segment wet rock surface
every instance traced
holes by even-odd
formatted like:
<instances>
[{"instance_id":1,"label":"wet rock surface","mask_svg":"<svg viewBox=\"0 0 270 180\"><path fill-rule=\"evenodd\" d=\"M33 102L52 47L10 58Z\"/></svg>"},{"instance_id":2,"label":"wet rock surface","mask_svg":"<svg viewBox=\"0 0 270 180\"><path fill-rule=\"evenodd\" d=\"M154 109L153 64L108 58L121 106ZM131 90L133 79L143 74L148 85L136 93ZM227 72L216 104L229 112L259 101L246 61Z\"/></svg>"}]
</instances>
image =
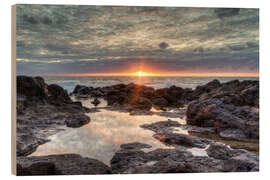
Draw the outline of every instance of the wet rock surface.
<instances>
[{"instance_id":1,"label":"wet rock surface","mask_svg":"<svg viewBox=\"0 0 270 180\"><path fill-rule=\"evenodd\" d=\"M210 172L245 172L258 171L259 167L258 158L254 155L244 150L235 150L228 148L223 144L218 144L211 142L215 145L209 145L211 149L207 151L209 156L194 156L183 147L179 146L174 149L158 149L148 152L144 152L139 148L135 148L131 149L123 148L116 152L114 156L111 161L112 172L115 173L131 174L138 173L187 173ZM228 149L224 150L224 147Z\"/></svg>"},{"instance_id":2,"label":"wet rock surface","mask_svg":"<svg viewBox=\"0 0 270 180\"><path fill-rule=\"evenodd\" d=\"M79 155L75 154L64 154L62 155L37 156L29 157L17 157L17 174L20 175L71 175L94 174L111 174L111 168L99 161L91 158L84 158Z\"/></svg>"},{"instance_id":3,"label":"wet rock surface","mask_svg":"<svg viewBox=\"0 0 270 180\"><path fill-rule=\"evenodd\" d=\"M220 133L221 136L233 138L238 139L259 139L259 116L257 112L252 109L252 107L240 107L223 103L221 99L209 99L207 100L200 100L202 101L196 100L189 104L186 115L187 115L187 124L202 127L214 127L217 133Z\"/></svg>"}]
</instances>

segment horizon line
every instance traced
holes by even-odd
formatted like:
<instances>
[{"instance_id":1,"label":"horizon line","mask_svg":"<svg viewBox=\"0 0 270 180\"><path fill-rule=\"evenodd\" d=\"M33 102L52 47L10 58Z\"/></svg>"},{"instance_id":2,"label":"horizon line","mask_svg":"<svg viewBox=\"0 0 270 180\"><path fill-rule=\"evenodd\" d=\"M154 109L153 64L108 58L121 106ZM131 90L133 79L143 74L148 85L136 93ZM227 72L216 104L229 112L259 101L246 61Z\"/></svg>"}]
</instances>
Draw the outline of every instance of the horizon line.
<instances>
[{"instance_id":1,"label":"horizon line","mask_svg":"<svg viewBox=\"0 0 270 180\"><path fill-rule=\"evenodd\" d=\"M143 76L139 76L134 73L110 73L112 74L104 73L83 73L77 74L73 73L75 74L45 74L40 76L43 76L48 77L52 76L67 77L136 77L140 78L147 77L254 77L259 78L259 73L220 73L216 74L210 73L204 73L200 74L196 73L184 73L180 74L176 73L166 74L155 74L149 73Z\"/></svg>"}]
</instances>

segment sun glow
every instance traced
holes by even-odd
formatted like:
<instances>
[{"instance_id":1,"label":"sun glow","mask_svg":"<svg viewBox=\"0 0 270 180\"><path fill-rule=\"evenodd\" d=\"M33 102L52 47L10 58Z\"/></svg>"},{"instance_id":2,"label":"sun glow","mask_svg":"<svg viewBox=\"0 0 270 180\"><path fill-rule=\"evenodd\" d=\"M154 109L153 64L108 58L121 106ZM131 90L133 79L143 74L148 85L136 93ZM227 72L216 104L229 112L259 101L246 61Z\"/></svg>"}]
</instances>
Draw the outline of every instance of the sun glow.
<instances>
[{"instance_id":1,"label":"sun glow","mask_svg":"<svg viewBox=\"0 0 270 180\"><path fill-rule=\"evenodd\" d=\"M150 74L145 72L139 71L135 73L136 76L140 76L141 77L142 76L146 76Z\"/></svg>"}]
</instances>

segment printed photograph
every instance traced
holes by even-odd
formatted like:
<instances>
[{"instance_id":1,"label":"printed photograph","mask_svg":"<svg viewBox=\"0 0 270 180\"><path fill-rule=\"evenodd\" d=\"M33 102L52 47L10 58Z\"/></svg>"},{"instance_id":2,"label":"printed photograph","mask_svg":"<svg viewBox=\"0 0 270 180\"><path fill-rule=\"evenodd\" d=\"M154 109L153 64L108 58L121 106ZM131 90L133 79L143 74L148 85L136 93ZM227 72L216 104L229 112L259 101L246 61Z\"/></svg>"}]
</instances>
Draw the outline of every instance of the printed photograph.
<instances>
[{"instance_id":1,"label":"printed photograph","mask_svg":"<svg viewBox=\"0 0 270 180\"><path fill-rule=\"evenodd\" d=\"M213 172L259 172L259 8L221 8L126 6L60 5L17 4L15 8L16 46L16 76L16 109L14 108L16 116L16 173L21 176L42 175L122 174L198 173Z\"/></svg>"}]
</instances>

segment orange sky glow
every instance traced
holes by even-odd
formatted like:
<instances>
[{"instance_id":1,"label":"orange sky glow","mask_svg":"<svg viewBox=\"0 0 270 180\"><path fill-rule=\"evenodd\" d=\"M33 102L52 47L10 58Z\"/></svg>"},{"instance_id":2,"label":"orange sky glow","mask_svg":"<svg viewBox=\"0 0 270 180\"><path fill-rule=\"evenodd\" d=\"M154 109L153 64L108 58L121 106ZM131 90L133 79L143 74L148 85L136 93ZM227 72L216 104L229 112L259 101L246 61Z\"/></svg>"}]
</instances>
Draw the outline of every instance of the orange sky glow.
<instances>
[{"instance_id":1,"label":"orange sky glow","mask_svg":"<svg viewBox=\"0 0 270 180\"><path fill-rule=\"evenodd\" d=\"M186 72L178 73L177 72L173 73L166 73L148 72L139 70L139 71L132 72L128 73L85 73L67 74L53 74L53 76L124 76L143 77L159 77L178 76L183 77L187 76L196 77L203 77L201 76L210 77L259 77L259 73L248 73L250 72L244 73L212 73L207 72L195 73L190 73Z\"/></svg>"}]
</instances>

